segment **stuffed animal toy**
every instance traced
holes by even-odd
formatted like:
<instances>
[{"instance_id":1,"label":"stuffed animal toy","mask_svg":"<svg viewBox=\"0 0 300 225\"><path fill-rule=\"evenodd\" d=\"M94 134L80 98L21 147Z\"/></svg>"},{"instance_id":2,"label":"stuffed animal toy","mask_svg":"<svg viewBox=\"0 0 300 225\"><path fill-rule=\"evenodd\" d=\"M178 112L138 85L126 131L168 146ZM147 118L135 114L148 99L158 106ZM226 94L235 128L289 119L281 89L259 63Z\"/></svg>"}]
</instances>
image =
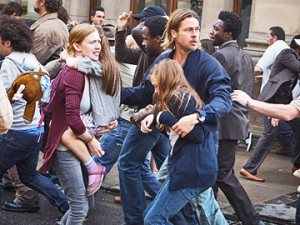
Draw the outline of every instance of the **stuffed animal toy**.
<instances>
[{"instance_id":1,"label":"stuffed animal toy","mask_svg":"<svg viewBox=\"0 0 300 225\"><path fill-rule=\"evenodd\" d=\"M42 76L48 76L47 72L42 72L41 70L37 72L27 72L22 74L15 79L10 89L7 94L9 99L11 103L22 98L27 102L26 105L24 112L23 119L24 117L25 122L29 123L33 121L34 114L36 107L36 101L38 101L43 97L43 93L40 82Z\"/></svg>"}]
</instances>

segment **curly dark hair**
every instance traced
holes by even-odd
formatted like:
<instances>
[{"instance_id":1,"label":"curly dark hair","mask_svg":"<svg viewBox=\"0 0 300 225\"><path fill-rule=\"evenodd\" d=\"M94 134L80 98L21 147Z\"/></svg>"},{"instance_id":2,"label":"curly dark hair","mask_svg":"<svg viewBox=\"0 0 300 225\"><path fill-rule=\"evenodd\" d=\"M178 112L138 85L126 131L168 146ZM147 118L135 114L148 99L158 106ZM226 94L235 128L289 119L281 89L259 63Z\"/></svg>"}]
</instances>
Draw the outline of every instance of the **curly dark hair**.
<instances>
[{"instance_id":1,"label":"curly dark hair","mask_svg":"<svg viewBox=\"0 0 300 225\"><path fill-rule=\"evenodd\" d=\"M15 13L15 16L21 16L23 12L22 6L19 3L15 2L10 2L6 4L3 9L2 14L5 15L11 16L12 15Z\"/></svg>"},{"instance_id":2,"label":"curly dark hair","mask_svg":"<svg viewBox=\"0 0 300 225\"><path fill-rule=\"evenodd\" d=\"M152 39L153 38L156 36L160 36L162 37L165 30L166 25L167 23L167 19L165 17L159 16L151 16L153 17L149 17L145 18L145 21L144 26L148 28L149 29L149 33Z\"/></svg>"},{"instance_id":3,"label":"curly dark hair","mask_svg":"<svg viewBox=\"0 0 300 225\"><path fill-rule=\"evenodd\" d=\"M68 23L70 19L70 18L66 9L62 6L61 6L58 11L57 14L58 12L58 18L64 22L65 24L69 24Z\"/></svg>"},{"instance_id":4,"label":"curly dark hair","mask_svg":"<svg viewBox=\"0 0 300 225\"><path fill-rule=\"evenodd\" d=\"M58 12L59 9L62 5L62 0L45 0L45 7L48 13Z\"/></svg>"},{"instance_id":5,"label":"curly dark hair","mask_svg":"<svg viewBox=\"0 0 300 225\"><path fill-rule=\"evenodd\" d=\"M29 53L31 51L33 44L33 40L32 33L29 29L29 27L24 24L21 20L8 16L0 16L0 36L2 40L2 44L4 44L4 40L5 41L9 40L14 51L23 52Z\"/></svg>"},{"instance_id":6,"label":"curly dark hair","mask_svg":"<svg viewBox=\"0 0 300 225\"><path fill-rule=\"evenodd\" d=\"M222 20L224 23L224 32L231 32L233 40L239 39L238 38L242 29L242 23L240 17L235 14L235 13L227 11L221 11L219 14L218 19Z\"/></svg>"}]
</instances>

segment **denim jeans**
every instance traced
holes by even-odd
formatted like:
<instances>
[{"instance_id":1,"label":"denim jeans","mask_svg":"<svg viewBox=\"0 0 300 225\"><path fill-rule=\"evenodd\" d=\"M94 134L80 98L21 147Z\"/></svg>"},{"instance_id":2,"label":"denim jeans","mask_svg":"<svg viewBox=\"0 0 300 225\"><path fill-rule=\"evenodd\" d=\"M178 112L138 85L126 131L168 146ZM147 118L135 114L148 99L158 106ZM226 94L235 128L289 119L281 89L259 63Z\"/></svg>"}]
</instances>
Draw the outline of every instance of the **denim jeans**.
<instances>
[{"instance_id":1,"label":"denim jeans","mask_svg":"<svg viewBox=\"0 0 300 225\"><path fill-rule=\"evenodd\" d=\"M38 157L42 142L42 136L20 132L9 130L7 134L0 135L0 181L2 178L4 173L10 168L14 165L16 165L19 176L22 183L45 196L49 201L53 205L59 208L63 212L68 209L67 199L63 193L47 178L41 175L36 171L36 167L38 162Z\"/></svg>"},{"instance_id":2,"label":"denim jeans","mask_svg":"<svg viewBox=\"0 0 300 225\"><path fill-rule=\"evenodd\" d=\"M197 219L201 225L226 225L228 224L225 218L220 209L219 205L216 200L215 201L214 194L212 188L208 188L208 189L202 192L193 198L191 202L192 207L196 214ZM168 158L166 158L166 159L159 171L158 175L158 179L160 183L164 183L167 181L168 177L168 171L167 166L168 162ZM185 217L188 216L183 212L182 212Z\"/></svg>"},{"instance_id":3,"label":"denim jeans","mask_svg":"<svg viewBox=\"0 0 300 225\"><path fill-rule=\"evenodd\" d=\"M105 134L100 138L101 146L105 153L106 154L101 157L94 157L94 160L102 165L106 167L106 172L108 173L117 161L123 144L125 138L128 132L128 131L132 124L129 122L123 119L119 118L118 121L118 125L116 128Z\"/></svg>"},{"instance_id":4,"label":"denim jeans","mask_svg":"<svg viewBox=\"0 0 300 225\"><path fill-rule=\"evenodd\" d=\"M145 215L144 222L145 225L153 225L151 224L160 225L167 225L172 224L169 219L179 213L179 211L183 208L197 195L204 191L210 187L205 187L189 188L172 191L169 190L169 179L165 185L154 200L148 207L143 214ZM195 221L195 223L189 225L199 224ZM211 197L213 198L213 194Z\"/></svg>"},{"instance_id":5,"label":"denim jeans","mask_svg":"<svg viewBox=\"0 0 300 225\"><path fill-rule=\"evenodd\" d=\"M101 157L94 157L94 160L102 165L106 167L106 176L117 161L125 138L132 124L126 120L119 118L118 121L118 126L112 130L108 133L103 135L100 140L102 149L105 151L105 155ZM147 157L140 170L141 175L144 188L149 195L154 198L159 190L160 186L157 181L156 176L150 169L150 160L151 154L149 153Z\"/></svg>"},{"instance_id":6,"label":"denim jeans","mask_svg":"<svg viewBox=\"0 0 300 225\"><path fill-rule=\"evenodd\" d=\"M125 219L126 224L129 225L137 224L139 225L143 224L143 213L146 208L146 202L142 178L140 171L143 164L148 153L152 151L157 167L160 168L170 150L169 139L156 129L147 134L141 132L139 127L132 126L129 131L124 141L120 154L118 164L120 184L120 192Z\"/></svg>"},{"instance_id":7,"label":"denim jeans","mask_svg":"<svg viewBox=\"0 0 300 225\"><path fill-rule=\"evenodd\" d=\"M228 225L228 223L223 214L214 196L214 193L212 188L210 188L199 194L192 199L192 206L196 213L196 216L201 225Z\"/></svg>"},{"instance_id":8,"label":"denim jeans","mask_svg":"<svg viewBox=\"0 0 300 225\"><path fill-rule=\"evenodd\" d=\"M33 190L25 185L21 182L17 171L17 167L16 166L12 166L8 171L7 170L9 178L16 190L16 192L14 202L21 205L31 206L35 206L39 204L40 197L39 193Z\"/></svg>"},{"instance_id":9,"label":"denim jeans","mask_svg":"<svg viewBox=\"0 0 300 225\"><path fill-rule=\"evenodd\" d=\"M59 179L64 190L65 194L68 198L69 202L69 209L63 216L60 221L62 225L67 225L82 224L86 217L89 209L87 196L81 167L81 163L77 157L73 153L69 151L62 151L56 150L54 155L53 162L53 167Z\"/></svg>"}]
</instances>

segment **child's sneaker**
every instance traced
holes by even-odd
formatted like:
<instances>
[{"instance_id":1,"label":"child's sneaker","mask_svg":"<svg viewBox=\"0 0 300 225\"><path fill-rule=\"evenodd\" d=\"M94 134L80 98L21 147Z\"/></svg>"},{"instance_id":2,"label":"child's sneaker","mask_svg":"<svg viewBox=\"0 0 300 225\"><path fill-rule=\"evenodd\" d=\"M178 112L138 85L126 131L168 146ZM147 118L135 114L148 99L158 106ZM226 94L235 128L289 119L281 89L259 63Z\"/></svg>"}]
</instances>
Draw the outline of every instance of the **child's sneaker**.
<instances>
[{"instance_id":1,"label":"child's sneaker","mask_svg":"<svg viewBox=\"0 0 300 225\"><path fill-rule=\"evenodd\" d=\"M86 195L88 196L92 195L99 190L100 186L101 187L105 172L105 167L99 164L97 164L98 168L97 171L89 173L89 175L96 175L96 177L93 183L89 184L87 188L87 192Z\"/></svg>"}]
</instances>

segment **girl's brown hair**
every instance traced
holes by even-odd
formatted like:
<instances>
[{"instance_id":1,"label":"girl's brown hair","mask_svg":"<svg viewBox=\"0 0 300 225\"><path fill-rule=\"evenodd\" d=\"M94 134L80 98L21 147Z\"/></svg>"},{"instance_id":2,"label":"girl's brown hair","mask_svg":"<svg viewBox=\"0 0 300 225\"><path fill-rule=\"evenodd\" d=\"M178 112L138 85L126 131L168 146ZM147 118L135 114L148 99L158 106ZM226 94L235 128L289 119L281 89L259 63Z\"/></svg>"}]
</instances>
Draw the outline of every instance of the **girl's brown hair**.
<instances>
[{"instance_id":1,"label":"girl's brown hair","mask_svg":"<svg viewBox=\"0 0 300 225\"><path fill-rule=\"evenodd\" d=\"M98 31L101 38L101 50L99 56L99 60L102 65L103 73L102 80L103 78L103 83L102 88L105 92L107 94L112 96L116 95L119 91L121 87L121 82L120 73L116 62L111 52L110 51L109 42L106 37L101 34L98 29L93 26L89 24L81 24L76 26L72 29L70 33L69 42L67 46L67 50L69 55L75 55L75 50L73 46L75 43L79 44L89 35L96 31Z\"/></svg>"},{"instance_id":2,"label":"girl's brown hair","mask_svg":"<svg viewBox=\"0 0 300 225\"><path fill-rule=\"evenodd\" d=\"M203 107L203 103L197 93L190 85L186 79L183 70L181 66L177 61L170 59L164 59L154 66L151 71L149 76L150 82L152 79L156 79L159 92L157 95L156 92L153 96L156 107L155 111L157 112L166 110L172 113L170 109L170 102L174 103L174 98L175 96L175 101L179 101L179 105L178 110L184 105L185 110L192 96L196 102L196 109ZM186 94L189 96L187 101L184 101Z\"/></svg>"}]
</instances>

